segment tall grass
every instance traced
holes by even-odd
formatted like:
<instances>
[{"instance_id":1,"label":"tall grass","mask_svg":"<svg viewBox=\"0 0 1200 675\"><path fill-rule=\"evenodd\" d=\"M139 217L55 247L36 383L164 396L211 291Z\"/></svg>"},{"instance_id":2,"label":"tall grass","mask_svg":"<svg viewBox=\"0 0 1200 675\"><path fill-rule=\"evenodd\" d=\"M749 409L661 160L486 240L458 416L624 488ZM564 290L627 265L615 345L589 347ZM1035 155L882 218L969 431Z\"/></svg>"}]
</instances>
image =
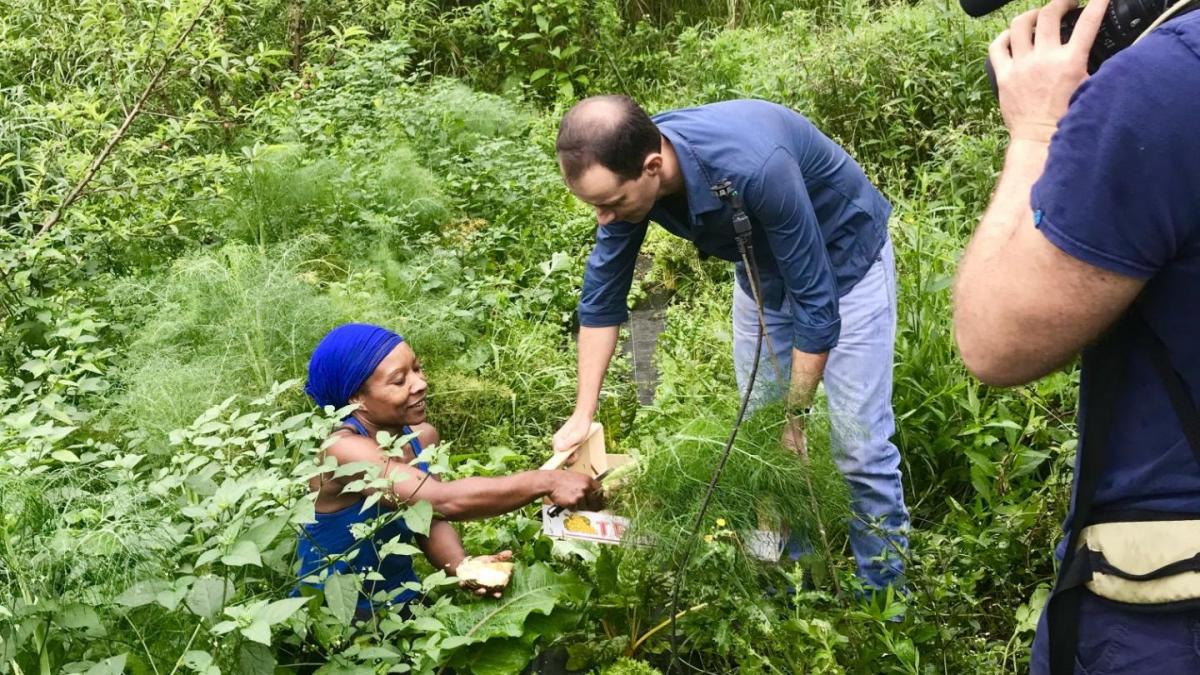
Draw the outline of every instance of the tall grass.
<instances>
[{"instance_id":1,"label":"tall grass","mask_svg":"<svg viewBox=\"0 0 1200 675\"><path fill-rule=\"evenodd\" d=\"M275 383L303 375L309 354L322 335L336 324L360 318L353 306L319 290L315 271L322 266L312 258L327 240L310 238L264 250L236 243L179 260L169 273L140 290L153 307L146 323L133 338L128 349L123 392L114 415L121 428L140 431L156 441L154 450L161 450L168 431L188 426L201 412L231 395L265 392Z\"/></svg>"}]
</instances>

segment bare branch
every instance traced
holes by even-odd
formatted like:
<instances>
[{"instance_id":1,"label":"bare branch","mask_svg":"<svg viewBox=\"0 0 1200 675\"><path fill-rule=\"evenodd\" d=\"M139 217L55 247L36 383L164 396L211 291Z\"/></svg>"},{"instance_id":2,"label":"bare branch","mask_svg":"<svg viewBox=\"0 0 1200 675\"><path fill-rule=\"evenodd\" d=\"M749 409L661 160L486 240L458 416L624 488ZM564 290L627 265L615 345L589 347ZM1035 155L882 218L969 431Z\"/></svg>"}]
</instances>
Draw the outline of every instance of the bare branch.
<instances>
[{"instance_id":1,"label":"bare branch","mask_svg":"<svg viewBox=\"0 0 1200 675\"><path fill-rule=\"evenodd\" d=\"M35 236L42 236L60 220L63 212L75 202L125 135L133 122L140 114L145 103L154 90L189 35L212 4L214 0L208 0L197 12L187 27L164 56L163 62L151 78L134 105L127 113L123 122L106 144L90 164L84 175L65 198L45 220Z\"/></svg>"}]
</instances>

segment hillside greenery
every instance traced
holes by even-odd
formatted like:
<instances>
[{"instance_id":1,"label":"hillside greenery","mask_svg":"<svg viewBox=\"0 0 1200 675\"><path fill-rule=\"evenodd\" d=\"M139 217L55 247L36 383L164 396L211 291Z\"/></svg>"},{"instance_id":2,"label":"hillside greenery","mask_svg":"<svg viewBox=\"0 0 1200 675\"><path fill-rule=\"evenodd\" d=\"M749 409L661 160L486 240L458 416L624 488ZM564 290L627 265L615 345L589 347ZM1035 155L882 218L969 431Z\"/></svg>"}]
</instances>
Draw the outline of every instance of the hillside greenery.
<instances>
[{"instance_id":1,"label":"hillside greenery","mask_svg":"<svg viewBox=\"0 0 1200 675\"><path fill-rule=\"evenodd\" d=\"M332 577L323 592L295 597L295 534L314 512L304 486L334 417L313 408L301 389L307 355L326 330L347 320L380 323L406 335L431 374L430 414L446 442L440 468L449 478L533 469L549 455L549 437L574 406L574 309L596 222L563 186L552 151L557 121L573 102L591 93L628 92L652 112L736 97L760 97L793 106L848 149L892 202L900 297L894 397L908 504L913 515L907 596L858 594L842 516L844 489L821 462L772 471L743 461L705 523L682 590L677 672L1021 673L1052 572L1052 555L1069 489L1077 376L1070 369L1016 390L989 389L968 376L953 347L949 289L956 261L990 194L1006 139L983 69L985 50L1005 19L972 20L944 0L591 0L332 0L321 4L293 0L1 0L0 34L0 673L515 673L527 668L630 675L665 671L672 657L667 615L683 523L696 507L697 491L736 411L729 322L731 269L658 231L646 243L652 264L633 300L651 290L671 297L657 358L661 378L653 405L639 406L627 357L611 371L599 413L611 446L639 456L643 468L623 498L648 532L678 543L675 547L595 546L543 539L538 507L460 527L469 553L514 550L519 564L512 587L501 600L475 600L426 566L417 608L353 621L360 578ZM803 568L750 561L741 543L759 497L779 506L808 503L819 496L831 538L813 588L800 584ZM764 415L749 425L739 456L787 462L769 442L774 423ZM427 507L396 513L418 531L429 526ZM781 479L811 474L816 495Z\"/></svg>"}]
</instances>

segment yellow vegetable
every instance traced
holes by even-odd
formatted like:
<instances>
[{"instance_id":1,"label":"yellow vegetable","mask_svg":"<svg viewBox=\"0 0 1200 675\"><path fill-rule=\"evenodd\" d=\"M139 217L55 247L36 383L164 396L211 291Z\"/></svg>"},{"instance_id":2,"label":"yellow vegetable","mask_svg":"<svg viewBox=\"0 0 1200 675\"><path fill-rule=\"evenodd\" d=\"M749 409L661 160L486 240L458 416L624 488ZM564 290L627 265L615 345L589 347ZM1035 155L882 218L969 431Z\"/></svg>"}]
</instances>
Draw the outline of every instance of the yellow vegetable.
<instances>
[{"instance_id":1,"label":"yellow vegetable","mask_svg":"<svg viewBox=\"0 0 1200 675\"><path fill-rule=\"evenodd\" d=\"M455 575L461 580L472 582L482 587L491 588L501 588L507 585L513 569L513 563L492 561L481 558L467 557L459 565Z\"/></svg>"}]
</instances>

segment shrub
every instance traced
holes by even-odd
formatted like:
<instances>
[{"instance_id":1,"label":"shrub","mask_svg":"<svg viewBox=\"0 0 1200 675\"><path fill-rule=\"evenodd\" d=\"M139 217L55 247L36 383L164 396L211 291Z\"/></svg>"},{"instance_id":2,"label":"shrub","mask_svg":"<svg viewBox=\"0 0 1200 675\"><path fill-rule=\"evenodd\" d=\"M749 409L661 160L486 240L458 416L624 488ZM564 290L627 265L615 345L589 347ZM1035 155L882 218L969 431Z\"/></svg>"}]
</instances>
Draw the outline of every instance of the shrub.
<instances>
[{"instance_id":1,"label":"shrub","mask_svg":"<svg viewBox=\"0 0 1200 675\"><path fill-rule=\"evenodd\" d=\"M324 333L339 323L362 319L354 304L339 302L336 296L320 294L312 275L303 277L311 251L323 242L319 239L304 239L289 245L264 249L235 244L184 258L167 274L140 291L142 296L155 304L144 327L133 336L127 354L123 393L115 415L121 427L144 433L157 442L151 448L160 451L168 431L189 425L202 411L232 395L267 392L275 382L303 376L310 353ZM376 296L378 307L387 305Z\"/></svg>"},{"instance_id":2,"label":"shrub","mask_svg":"<svg viewBox=\"0 0 1200 675\"><path fill-rule=\"evenodd\" d=\"M256 145L243 151L245 162L225 197L214 205L214 216L223 220L228 236L243 242L264 246L286 242L319 228L320 224L332 219L339 210L340 197L349 181L344 168L330 158L310 160L304 147L297 144L281 145Z\"/></svg>"}]
</instances>

